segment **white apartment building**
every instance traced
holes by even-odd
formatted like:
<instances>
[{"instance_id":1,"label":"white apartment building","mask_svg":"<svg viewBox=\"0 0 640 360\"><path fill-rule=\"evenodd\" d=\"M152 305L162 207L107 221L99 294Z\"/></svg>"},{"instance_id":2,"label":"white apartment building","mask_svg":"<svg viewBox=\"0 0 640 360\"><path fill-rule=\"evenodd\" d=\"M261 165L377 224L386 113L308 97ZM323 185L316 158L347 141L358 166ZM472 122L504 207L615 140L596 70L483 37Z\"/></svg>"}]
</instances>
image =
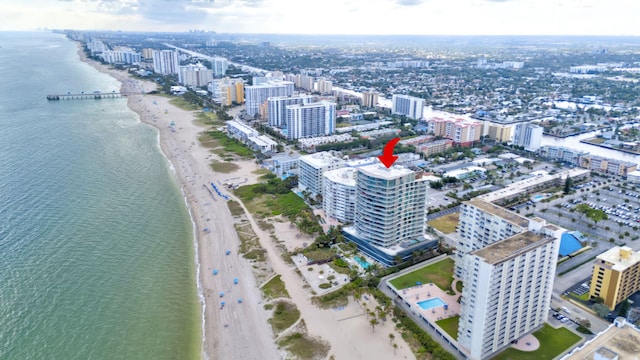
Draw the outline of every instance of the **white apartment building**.
<instances>
[{"instance_id":1,"label":"white apartment building","mask_svg":"<svg viewBox=\"0 0 640 360\"><path fill-rule=\"evenodd\" d=\"M336 124L336 103L323 101L314 103L292 105L286 106L287 119L286 117L287 137L289 140L302 138L331 135L335 132Z\"/></svg>"},{"instance_id":2,"label":"white apartment building","mask_svg":"<svg viewBox=\"0 0 640 360\"><path fill-rule=\"evenodd\" d=\"M415 240L424 239L427 182L421 179L417 179L414 171L398 165L388 168L379 163L357 168L356 210L354 228L358 238L373 245L381 247L388 247L402 242Z\"/></svg>"},{"instance_id":3,"label":"white apartment building","mask_svg":"<svg viewBox=\"0 0 640 360\"><path fill-rule=\"evenodd\" d=\"M392 95L392 114L404 115L409 118L418 120L422 118L423 114L424 103L424 99L419 98L407 95L397 94Z\"/></svg>"},{"instance_id":4,"label":"white apartment building","mask_svg":"<svg viewBox=\"0 0 640 360\"><path fill-rule=\"evenodd\" d=\"M528 151L537 151L540 147L544 129L540 126L536 124L532 123L520 123L515 125L513 139L513 143L518 146L522 146Z\"/></svg>"},{"instance_id":5,"label":"white apartment building","mask_svg":"<svg viewBox=\"0 0 640 360\"><path fill-rule=\"evenodd\" d=\"M178 74L179 68L179 63L178 52L173 50L153 50L153 66L154 72L159 74L166 75Z\"/></svg>"},{"instance_id":6,"label":"white apartment building","mask_svg":"<svg viewBox=\"0 0 640 360\"><path fill-rule=\"evenodd\" d=\"M132 49L127 47L117 47L112 50L105 50L101 53L100 57L106 62L112 64L138 64L142 62L142 57L140 53L136 52Z\"/></svg>"},{"instance_id":7,"label":"white apartment building","mask_svg":"<svg viewBox=\"0 0 640 360\"><path fill-rule=\"evenodd\" d=\"M332 143L343 142L351 142L354 138L349 134L336 134L338 135L322 136L310 138L302 138L297 140L297 144L300 149L304 151L311 152L316 152L316 146L321 145Z\"/></svg>"},{"instance_id":8,"label":"white apartment building","mask_svg":"<svg viewBox=\"0 0 640 360\"><path fill-rule=\"evenodd\" d=\"M228 120L226 124L227 133L232 137L237 139L246 144L254 150L264 153L275 152L278 143L265 135L260 135L259 132L241 121L237 120Z\"/></svg>"},{"instance_id":9,"label":"white apartment building","mask_svg":"<svg viewBox=\"0 0 640 360\"><path fill-rule=\"evenodd\" d=\"M334 170L328 171L324 173L324 180L323 207L326 216L333 218L342 223L352 223L355 217L356 187L356 182L357 168L341 168Z\"/></svg>"},{"instance_id":10,"label":"white apartment building","mask_svg":"<svg viewBox=\"0 0 640 360\"><path fill-rule=\"evenodd\" d=\"M213 75L216 76L223 76L225 75L228 68L228 60L225 58L219 57L215 57L211 59Z\"/></svg>"},{"instance_id":11,"label":"white apartment building","mask_svg":"<svg viewBox=\"0 0 640 360\"><path fill-rule=\"evenodd\" d=\"M310 103L313 97L310 95L295 95L293 96L287 96L271 97L267 99L268 107L268 122L269 126L281 128L285 126L287 116L286 107L290 105L302 104L306 104Z\"/></svg>"},{"instance_id":12,"label":"white apartment building","mask_svg":"<svg viewBox=\"0 0 640 360\"><path fill-rule=\"evenodd\" d=\"M280 179L290 176L298 174L298 169L299 159L300 155L289 155L284 153L282 154L274 155L269 159L265 159L263 163L266 168L277 175Z\"/></svg>"},{"instance_id":13,"label":"white apartment building","mask_svg":"<svg viewBox=\"0 0 640 360\"><path fill-rule=\"evenodd\" d=\"M282 81L272 81L265 84L248 86L245 86L245 106L247 115L252 116L259 114L261 105L266 102L269 97L290 96L294 93L294 85L292 82Z\"/></svg>"},{"instance_id":14,"label":"white apartment building","mask_svg":"<svg viewBox=\"0 0 640 360\"><path fill-rule=\"evenodd\" d=\"M248 141L251 138L260 136L260 133L255 129L241 121L237 120L230 120L226 121L227 133L232 137L244 142Z\"/></svg>"},{"instance_id":15,"label":"white apartment building","mask_svg":"<svg viewBox=\"0 0 640 360\"><path fill-rule=\"evenodd\" d=\"M526 231L495 243L467 255L466 271L469 275L463 281L465 285L463 290L458 333L458 342L468 353L468 357L475 360L488 359L493 354L511 345L512 341L516 340L540 327L547 319L550 303L560 238Z\"/></svg>"},{"instance_id":16,"label":"white apartment building","mask_svg":"<svg viewBox=\"0 0 640 360\"><path fill-rule=\"evenodd\" d=\"M90 38L86 43L87 48L90 50L92 56L96 56L95 55L103 52L109 50L108 46L101 40L96 38Z\"/></svg>"},{"instance_id":17,"label":"white apartment building","mask_svg":"<svg viewBox=\"0 0 640 360\"><path fill-rule=\"evenodd\" d=\"M313 91L314 89L314 77L312 76L308 76L304 74L296 74L295 79L295 86L304 90L309 91Z\"/></svg>"},{"instance_id":18,"label":"white apartment building","mask_svg":"<svg viewBox=\"0 0 640 360\"><path fill-rule=\"evenodd\" d=\"M345 166L345 161L328 152L321 152L309 155L301 156L298 161L298 186L300 190L309 192L312 197L319 195L323 196L324 184L323 186L324 174L325 172L341 168Z\"/></svg>"},{"instance_id":19,"label":"white apartment building","mask_svg":"<svg viewBox=\"0 0 640 360\"><path fill-rule=\"evenodd\" d=\"M193 86L198 87L207 86L213 79L213 71L208 69L200 63L196 64L191 64L184 66L179 66L179 83L180 83L186 86Z\"/></svg>"},{"instance_id":20,"label":"white apartment building","mask_svg":"<svg viewBox=\"0 0 640 360\"><path fill-rule=\"evenodd\" d=\"M507 238L527 230L529 226L529 221L528 219L502 207L478 198L474 198L461 204L458 231L459 235L459 241L456 250L456 264L455 273L457 277L462 278L466 277L464 264L466 255L496 242Z\"/></svg>"},{"instance_id":21,"label":"white apartment building","mask_svg":"<svg viewBox=\"0 0 640 360\"><path fill-rule=\"evenodd\" d=\"M560 161L575 165L579 165L579 159L584 156L588 156L590 153L578 150L561 147L545 145L539 149L539 154L544 158L550 159L556 161Z\"/></svg>"}]
</instances>

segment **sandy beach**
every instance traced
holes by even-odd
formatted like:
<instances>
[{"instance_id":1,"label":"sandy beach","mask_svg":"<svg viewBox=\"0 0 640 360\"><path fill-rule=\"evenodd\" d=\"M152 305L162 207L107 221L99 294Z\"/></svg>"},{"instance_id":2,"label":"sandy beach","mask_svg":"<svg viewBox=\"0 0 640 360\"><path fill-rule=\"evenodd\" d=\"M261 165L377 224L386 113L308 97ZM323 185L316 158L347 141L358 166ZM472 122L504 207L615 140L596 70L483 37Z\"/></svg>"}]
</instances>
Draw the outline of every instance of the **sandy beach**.
<instances>
[{"instance_id":1,"label":"sandy beach","mask_svg":"<svg viewBox=\"0 0 640 360\"><path fill-rule=\"evenodd\" d=\"M272 314L264 308L260 290L253 274L252 264L237 253L239 241L234 225L234 220L224 200L219 196L208 191L212 182L226 195L237 201L222 185L230 178L247 178L249 183L257 182L256 165L253 160L234 162L240 168L229 174L216 173L209 165L212 159L221 160L207 148L200 145L197 135L205 129L195 122L194 112L182 110L169 103L170 98L143 94L156 89L156 83L131 78L126 72L113 69L87 58L79 47L79 56L85 62L121 81L123 93L128 93L128 106L139 115L141 121L158 129L160 146L171 165L183 192L193 221L197 251L199 287L204 300L203 359L283 359L292 357L276 346L273 332L267 321ZM390 321L377 325L374 332L365 315L364 307L374 308L376 304L351 302L344 310L323 310L312 304L310 291L303 287L303 280L295 271L295 267L282 259L270 233L260 229L247 211L249 222L265 250L269 264L282 278L307 327L309 335L327 341L331 347L327 358L340 359L415 359L414 355ZM398 349L390 347L389 333L394 333ZM294 235L278 234L283 241L292 240ZM173 130L170 126L171 121L175 123ZM226 303L221 310L221 301ZM234 278L240 279L235 285Z\"/></svg>"}]
</instances>

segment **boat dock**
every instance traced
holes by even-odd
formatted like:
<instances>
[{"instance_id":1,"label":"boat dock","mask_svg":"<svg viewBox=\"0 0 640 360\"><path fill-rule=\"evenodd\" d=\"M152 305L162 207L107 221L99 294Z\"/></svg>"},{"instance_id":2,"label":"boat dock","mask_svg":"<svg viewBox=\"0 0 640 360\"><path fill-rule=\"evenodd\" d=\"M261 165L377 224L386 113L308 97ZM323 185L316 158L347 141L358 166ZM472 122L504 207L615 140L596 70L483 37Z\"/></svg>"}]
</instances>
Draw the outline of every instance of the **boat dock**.
<instances>
[{"instance_id":1,"label":"boat dock","mask_svg":"<svg viewBox=\"0 0 640 360\"><path fill-rule=\"evenodd\" d=\"M97 99L108 99L125 97L126 95L119 92L103 93L99 91L89 93L84 93L75 94L71 93L63 94L53 94L47 95L46 99L52 101L59 100L74 100Z\"/></svg>"}]
</instances>

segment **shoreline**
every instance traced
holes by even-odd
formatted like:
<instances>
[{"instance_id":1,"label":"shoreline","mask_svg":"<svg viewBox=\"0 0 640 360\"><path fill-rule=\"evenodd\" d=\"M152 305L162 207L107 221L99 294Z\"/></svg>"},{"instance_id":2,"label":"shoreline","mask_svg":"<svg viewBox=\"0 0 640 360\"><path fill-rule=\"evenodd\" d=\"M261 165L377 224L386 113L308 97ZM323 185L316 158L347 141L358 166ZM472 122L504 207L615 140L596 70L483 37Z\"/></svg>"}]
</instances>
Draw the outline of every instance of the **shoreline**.
<instances>
[{"instance_id":1,"label":"shoreline","mask_svg":"<svg viewBox=\"0 0 640 360\"><path fill-rule=\"evenodd\" d=\"M590 138L588 139L580 140L581 143L592 145L611 150L618 151L628 154L633 155L640 155L640 152L636 152L631 150L615 148L615 147L608 146L601 143L595 143L588 141L593 139L595 138Z\"/></svg>"},{"instance_id":2,"label":"shoreline","mask_svg":"<svg viewBox=\"0 0 640 360\"><path fill-rule=\"evenodd\" d=\"M253 305L262 303L261 291L256 285L250 264L235 253L239 243L231 215L222 199L213 198L207 193L205 184L224 181L224 174L215 173L208 164L216 156L199 144L198 134L206 129L194 123L194 112L180 109L169 102L169 98L147 94L158 86L152 82L133 78L125 71L114 69L86 57L81 44L77 42L79 59L97 70L114 78L121 84L120 92L126 93L130 90L144 89L144 94L137 93L127 96L127 107L137 114L141 123L151 126L158 131L158 145L162 154L168 162L185 202L192 224L197 296L201 314L201 359L230 359L235 358L258 359L266 358L277 359L283 355L277 350L271 329L267 322L267 313L262 307ZM218 298L213 295L224 289L238 298L225 298L226 305L223 309L218 307ZM223 249L231 249L235 255L225 257ZM238 285L229 285L235 277L242 279ZM214 277L211 273L214 268L220 268L220 273ZM175 121L177 129L170 129L169 121ZM248 165L240 170L245 173L252 170ZM246 347L251 341L258 346ZM213 228L205 233L204 228Z\"/></svg>"},{"instance_id":3,"label":"shoreline","mask_svg":"<svg viewBox=\"0 0 640 360\"><path fill-rule=\"evenodd\" d=\"M163 154L167 159L183 194L193 223L196 255L197 279L202 285L201 292L204 297L202 359L288 359L296 356L275 345L284 333L275 334L268 320L274 314L265 308L266 302L273 306L273 300L264 301L256 270L266 267L281 277L289 294L289 301L295 304L300 313L299 322L287 331L301 332L311 339L316 339L330 346L327 358L341 359L394 358L415 359L414 355L391 320L378 324L374 333L366 312L370 305L373 309L379 304L373 299L349 301L347 306L337 309L321 309L311 301L314 294L308 290L299 269L281 258L274 232L262 229L243 203L223 187L223 183L244 178L244 184L259 183L258 165L252 160L233 160L239 168L229 173L217 173L209 164L214 160L221 162L227 161L200 144L199 134L207 128L194 122L196 112L179 109L169 102L169 97L145 94L156 88L156 83L131 77L127 72L113 69L90 59L84 59L88 64L122 83L122 91L129 85L133 90L144 86L144 94L129 95L127 103L130 109L138 114L141 122L158 129L158 143ZM236 226L244 223L233 216L221 196L226 195L239 203L244 210L249 225L255 233L267 259L265 265L256 265L238 253L240 241ZM284 242L296 245L300 231L283 225L277 232ZM394 333L398 349L392 348L388 335ZM216 183L223 194L217 196L210 187ZM81 47L79 47L80 58L86 57ZM355 346L365 343L369 346ZM221 307L221 301L227 302Z\"/></svg>"}]
</instances>

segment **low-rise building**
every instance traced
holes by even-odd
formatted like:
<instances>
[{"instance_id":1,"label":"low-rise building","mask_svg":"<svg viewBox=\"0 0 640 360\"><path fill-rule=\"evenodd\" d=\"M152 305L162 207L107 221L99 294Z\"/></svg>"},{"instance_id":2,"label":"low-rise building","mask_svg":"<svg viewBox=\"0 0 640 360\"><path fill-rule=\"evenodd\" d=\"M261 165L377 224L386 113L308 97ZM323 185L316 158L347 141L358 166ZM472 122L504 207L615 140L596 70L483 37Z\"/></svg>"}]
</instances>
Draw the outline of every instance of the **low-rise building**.
<instances>
[{"instance_id":1,"label":"low-rise building","mask_svg":"<svg viewBox=\"0 0 640 360\"><path fill-rule=\"evenodd\" d=\"M638 357L638 344L640 344L640 330L633 325L629 323L622 317L618 317L614 321L607 329L599 333L593 338L588 340L561 358L560 360L583 360L587 359L602 360L636 360Z\"/></svg>"},{"instance_id":2,"label":"low-rise building","mask_svg":"<svg viewBox=\"0 0 640 360\"><path fill-rule=\"evenodd\" d=\"M276 151L277 145L278 143L265 135L261 135L257 130L238 120L230 120L226 122L226 128L228 135L247 145L254 150L264 153L268 153Z\"/></svg>"},{"instance_id":3,"label":"low-rise building","mask_svg":"<svg viewBox=\"0 0 640 360\"><path fill-rule=\"evenodd\" d=\"M591 155L585 155L580 157L579 162L579 166L593 171L614 175L625 176L630 172L637 170L637 164L629 162L612 159Z\"/></svg>"}]
</instances>

